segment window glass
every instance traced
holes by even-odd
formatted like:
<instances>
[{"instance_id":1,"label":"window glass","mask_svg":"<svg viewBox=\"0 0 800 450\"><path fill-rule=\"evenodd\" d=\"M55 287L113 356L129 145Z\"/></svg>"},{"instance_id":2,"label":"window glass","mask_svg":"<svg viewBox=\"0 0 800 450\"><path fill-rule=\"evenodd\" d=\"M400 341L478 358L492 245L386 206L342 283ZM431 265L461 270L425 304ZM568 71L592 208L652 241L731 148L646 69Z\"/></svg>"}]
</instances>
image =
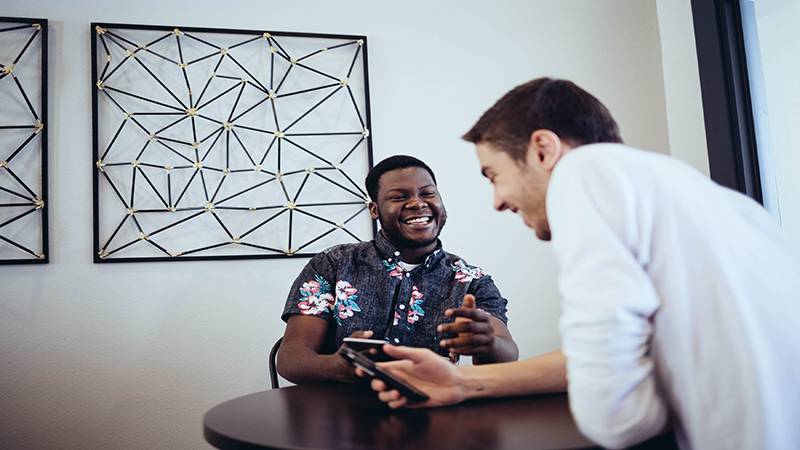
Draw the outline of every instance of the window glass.
<instances>
[{"instance_id":1,"label":"window glass","mask_svg":"<svg viewBox=\"0 0 800 450\"><path fill-rule=\"evenodd\" d=\"M800 242L800 75L800 0L741 0L742 18L744 30L759 153L759 159L765 207L781 222L785 230L795 241Z\"/></svg>"}]
</instances>

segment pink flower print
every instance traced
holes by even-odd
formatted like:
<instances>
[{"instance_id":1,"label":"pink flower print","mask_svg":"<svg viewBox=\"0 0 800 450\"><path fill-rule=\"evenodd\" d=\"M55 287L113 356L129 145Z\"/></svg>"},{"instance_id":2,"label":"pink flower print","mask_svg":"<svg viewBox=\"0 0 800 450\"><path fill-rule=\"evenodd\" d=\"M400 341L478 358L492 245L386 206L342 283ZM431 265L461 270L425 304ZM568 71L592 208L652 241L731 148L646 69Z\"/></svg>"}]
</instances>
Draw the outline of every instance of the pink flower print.
<instances>
[{"instance_id":1,"label":"pink flower print","mask_svg":"<svg viewBox=\"0 0 800 450\"><path fill-rule=\"evenodd\" d=\"M307 315L317 315L327 310L333 301L333 296L330 294L323 294L319 296L310 295L298 304L302 314Z\"/></svg>"},{"instance_id":2,"label":"pink flower print","mask_svg":"<svg viewBox=\"0 0 800 450\"><path fill-rule=\"evenodd\" d=\"M358 296L356 295L357 289L352 286L349 282L340 279L335 285L336 302L333 308L336 313L337 324L342 325L342 320L346 319L353 316L355 311L360 313L361 309L355 301Z\"/></svg>"},{"instance_id":3,"label":"pink flower print","mask_svg":"<svg viewBox=\"0 0 800 450\"><path fill-rule=\"evenodd\" d=\"M316 294L319 290L320 284L316 281L312 280L303 284L301 290L312 294Z\"/></svg>"},{"instance_id":4,"label":"pink flower print","mask_svg":"<svg viewBox=\"0 0 800 450\"><path fill-rule=\"evenodd\" d=\"M420 315L417 312L413 311L409 311L407 321L409 324L413 324L420 319Z\"/></svg>"},{"instance_id":5,"label":"pink flower print","mask_svg":"<svg viewBox=\"0 0 800 450\"><path fill-rule=\"evenodd\" d=\"M474 279L478 279L485 275L481 268L476 267L466 266L460 259L453 264L453 269L456 273L455 275L455 279L462 283L466 283L470 282Z\"/></svg>"},{"instance_id":6,"label":"pink flower print","mask_svg":"<svg viewBox=\"0 0 800 450\"><path fill-rule=\"evenodd\" d=\"M344 300L355 294L358 290L350 284L351 283L341 280L336 283L336 297L340 300Z\"/></svg>"},{"instance_id":7,"label":"pink flower print","mask_svg":"<svg viewBox=\"0 0 800 450\"><path fill-rule=\"evenodd\" d=\"M400 314L397 312L395 312L393 324L394 326L398 325L399 322L401 318Z\"/></svg>"},{"instance_id":8,"label":"pink flower print","mask_svg":"<svg viewBox=\"0 0 800 450\"><path fill-rule=\"evenodd\" d=\"M398 279L402 279L403 275L405 274L405 270L401 267L395 263L390 260L384 260L383 263L386 268L389 272L390 276Z\"/></svg>"},{"instance_id":9,"label":"pink flower print","mask_svg":"<svg viewBox=\"0 0 800 450\"><path fill-rule=\"evenodd\" d=\"M421 306L423 302L423 295L416 286L412 286L411 298L409 301L409 309L407 319L408 324L413 324L420 319L420 317L424 315L424 311Z\"/></svg>"},{"instance_id":10,"label":"pink flower print","mask_svg":"<svg viewBox=\"0 0 800 450\"><path fill-rule=\"evenodd\" d=\"M352 306L340 303L336 306L338 306L338 315L340 319L348 319L346 318L351 317L354 315Z\"/></svg>"}]
</instances>

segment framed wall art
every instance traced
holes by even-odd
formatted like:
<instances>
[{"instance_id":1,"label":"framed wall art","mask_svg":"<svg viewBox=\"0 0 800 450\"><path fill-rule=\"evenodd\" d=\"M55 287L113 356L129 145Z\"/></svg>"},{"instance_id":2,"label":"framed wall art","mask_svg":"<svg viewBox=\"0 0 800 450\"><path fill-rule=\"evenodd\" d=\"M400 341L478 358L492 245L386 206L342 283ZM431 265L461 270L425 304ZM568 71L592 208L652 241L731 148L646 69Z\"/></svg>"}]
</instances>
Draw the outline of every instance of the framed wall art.
<instances>
[{"instance_id":1,"label":"framed wall art","mask_svg":"<svg viewBox=\"0 0 800 450\"><path fill-rule=\"evenodd\" d=\"M334 244L370 240L377 229L367 210L368 196L362 184L373 162L372 157L366 36L359 36L92 23L93 146L94 150L94 262L174 261L178 260L263 258L312 255Z\"/></svg>"},{"instance_id":2,"label":"framed wall art","mask_svg":"<svg viewBox=\"0 0 800 450\"><path fill-rule=\"evenodd\" d=\"M48 243L47 170L47 20L0 17L0 264L45 263L49 262Z\"/></svg>"}]
</instances>

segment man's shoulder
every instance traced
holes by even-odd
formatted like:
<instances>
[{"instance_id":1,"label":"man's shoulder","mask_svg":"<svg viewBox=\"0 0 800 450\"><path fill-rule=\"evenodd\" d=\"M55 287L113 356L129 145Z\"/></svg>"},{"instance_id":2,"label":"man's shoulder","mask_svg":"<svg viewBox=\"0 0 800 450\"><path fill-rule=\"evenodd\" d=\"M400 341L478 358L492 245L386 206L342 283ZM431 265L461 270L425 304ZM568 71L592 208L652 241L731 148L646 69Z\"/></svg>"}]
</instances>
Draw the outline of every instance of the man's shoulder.
<instances>
[{"instance_id":1,"label":"man's shoulder","mask_svg":"<svg viewBox=\"0 0 800 450\"><path fill-rule=\"evenodd\" d=\"M463 282L467 277L469 280L481 278L488 275L481 267L469 264L465 259L456 254L445 252L443 260L445 266L451 268L456 274L455 280Z\"/></svg>"},{"instance_id":2,"label":"man's shoulder","mask_svg":"<svg viewBox=\"0 0 800 450\"><path fill-rule=\"evenodd\" d=\"M615 164L622 161L639 158L640 156L653 153L637 149L623 144L615 143L595 143L581 146L574 149L566 153L559 162L559 166L592 166L610 164Z\"/></svg>"},{"instance_id":3,"label":"man's shoulder","mask_svg":"<svg viewBox=\"0 0 800 450\"><path fill-rule=\"evenodd\" d=\"M447 252L443 249L441 251L443 252L443 256L442 260L444 261L446 265L451 265L455 263L456 262L460 261L465 262L464 258L463 258L458 255L453 253Z\"/></svg>"},{"instance_id":4,"label":"man's shoulder","mask_svg":"<svg viewBox=\"0 0 800 450\"><path fill-rule=\"evenodd\" d=\"M676 158L664 154L637 149L623 144L607 143L598 143L579 147L566 153L557 164L553 171L550 187L557 191L566 187L578 184L595 186L600 185L617 187L637 191L643 187L652 187L662 184L668 177L664 174L671 174L671 177L688 177L694 179L701 174L696 169Z\"/></svg>"},{"instance_id":5,"label":"man's shoulder","mask_svg":"<svg viewBox=\"0 0 800 450\"><path fill-rule=\"evenodd\" d=\"M558 163L556 171L572 171L599 170L616 168L624 170L630 166L640 168L644 166L659 167L676 165L690 167L678 159L658 152L643 150L618 143L595 143L578 147L565 154Z\"/></svg>"},{"instance_id":6,"label":"man's shoulder","mask_svg":"<svg viewBox=\"0 0 800 450\"><path fill-rule=\"evenodd\" d=\"M330 247L317 254L316 257L351 258L356 255L363 254L366 252L374 252L374 247L371 241L361 241L363 242L353 243L338 244Z\"/></svg>"}]
</instances>

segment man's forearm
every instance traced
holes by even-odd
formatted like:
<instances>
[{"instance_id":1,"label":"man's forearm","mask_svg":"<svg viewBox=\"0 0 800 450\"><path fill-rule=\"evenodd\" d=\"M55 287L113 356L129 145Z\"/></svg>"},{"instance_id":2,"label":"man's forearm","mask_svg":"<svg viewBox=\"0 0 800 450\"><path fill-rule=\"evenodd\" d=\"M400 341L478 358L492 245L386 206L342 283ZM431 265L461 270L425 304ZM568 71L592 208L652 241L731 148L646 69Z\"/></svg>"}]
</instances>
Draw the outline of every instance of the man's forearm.
<instances>
[{"instance_id":1,"label":"man's forearm","mask_svg":"<svg viewBox=\"0 0 800 450\"><path fill-rule=\"evenodd\" d=\"M545 393L565 392L567 387L566 368L566 361L562 351L558 350L541 356L521 361L498 364L490 364L461 368L461 376L460 388L465 398L498 397Z\"/></svg>"},{"instance_id":2,"label":"man's forearm","mask_svg":"<svg viewBox=\"0 0 800 450\"><path fill-rule=\"evenodd\" d=\"M337 355L321 355L311 349L306 345L298 343L289 345L281 348L277 360L277 368L280 375L290 381L297 384L323 381L330 379L338 379L337 374L332 370L335 366L330 359L340 357Z\"/></svg>"}]
</instances>

